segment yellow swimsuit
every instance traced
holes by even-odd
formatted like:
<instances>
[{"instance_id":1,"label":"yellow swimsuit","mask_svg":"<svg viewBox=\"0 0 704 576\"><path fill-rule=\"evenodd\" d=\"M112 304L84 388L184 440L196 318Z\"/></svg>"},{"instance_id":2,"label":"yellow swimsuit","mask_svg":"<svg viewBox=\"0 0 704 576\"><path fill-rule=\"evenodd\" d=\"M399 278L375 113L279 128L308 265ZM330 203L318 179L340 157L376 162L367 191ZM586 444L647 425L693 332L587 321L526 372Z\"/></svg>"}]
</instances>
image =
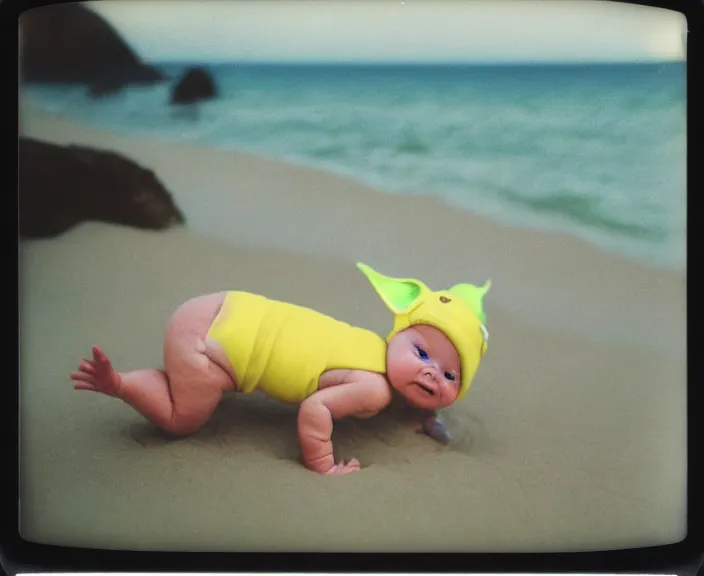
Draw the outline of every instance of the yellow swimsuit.
<instances>
[{"instance_id":1,"label":"yellow swimsuit","mask_svg":"<svg viewBox=\"0 0 704 576\"><path fill-rule=\"evenodd\" d=\"M386 342L372 331L355 327L305 307L268 299L262 296L238 291L227 292L224 302L207 335L221 345L232 365L240 392L248 393L259 390L280 401L298 403L318 390L318 380L325 371L336 369L355 369L381 373L386 372Z\"/></svg>"}]
</instances>

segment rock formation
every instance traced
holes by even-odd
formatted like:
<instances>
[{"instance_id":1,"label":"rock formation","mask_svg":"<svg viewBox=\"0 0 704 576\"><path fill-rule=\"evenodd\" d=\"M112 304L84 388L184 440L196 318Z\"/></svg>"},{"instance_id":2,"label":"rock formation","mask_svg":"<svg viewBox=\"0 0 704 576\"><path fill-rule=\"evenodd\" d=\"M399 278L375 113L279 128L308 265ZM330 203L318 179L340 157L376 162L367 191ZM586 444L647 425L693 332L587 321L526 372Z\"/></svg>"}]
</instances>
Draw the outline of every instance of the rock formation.
<instances>
[{"instance_id":1,"label":"rock formation","mask_svg":"<svg viewBox=\"0 0 704 576\"><path fill-rule=\"evenodd\" d=\"M151 83L167 79L159 70L144 63L111 26L101 16L77 3L68 3L38 7L23 13L20 19L20 77L23 82L63 83L84 84L97 87L93 91L101 94L117 90L131 83Z\"/></svg>"},{"instance_id":2,"label":"rock formation","mask_svg":"<svg viewBox=\"0 0 704 576\"><path fill-rule=\"evenodd\" d=\"M171 104L188 104L203 100L214 98L216 95L216 89L214 81L210 73L205 69L198 67L194 67L186 70L176 84L172 92L171 99Z\"/></svg>"},{"instance_id":3,"label":"rock formation","mask_svg":"<svg viewBox=\"0 0 704 576\"><path fill-rule=\"evenodd\" d=\"M152 230L164 229L184 222L184 218L169 193L159 181L153 172L116 153L73 145L61 146L29 138L19 138L19 218L20 236L26 238L45 238L57 236L85 220L101 221Z\"/></svg>"}]
</instances>

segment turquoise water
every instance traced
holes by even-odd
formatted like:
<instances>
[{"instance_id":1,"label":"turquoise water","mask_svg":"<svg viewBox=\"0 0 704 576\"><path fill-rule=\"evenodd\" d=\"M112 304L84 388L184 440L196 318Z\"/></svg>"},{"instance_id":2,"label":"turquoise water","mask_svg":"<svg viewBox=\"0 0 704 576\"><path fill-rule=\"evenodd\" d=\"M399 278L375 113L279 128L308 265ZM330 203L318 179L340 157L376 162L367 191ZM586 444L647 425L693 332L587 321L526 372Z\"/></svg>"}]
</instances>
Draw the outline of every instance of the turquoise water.
<instances>
[{"instance_id":1,"label":"turquoise water","mask_svg":"<svg viewBox=\"0 0 704 576\"><path fill-rule=\"evenodd\" d=\"M683 269L685 260L686 182L686 92L684 63L655 65L525 66L447 66L211 65L221 97L183 111L167 106L170 85L132 88L109 98L92 100L83 88L35 86L25 90L31 101L41 108L119 132L146 135L248 151L286 161L318 167L356 178L390 194L420 194L438 197L456 207L508 224L571 233L605 249L658 266ZM184 66L172 63L162 65L167 72L176 76Z\"/></svg>"}]
</instances>

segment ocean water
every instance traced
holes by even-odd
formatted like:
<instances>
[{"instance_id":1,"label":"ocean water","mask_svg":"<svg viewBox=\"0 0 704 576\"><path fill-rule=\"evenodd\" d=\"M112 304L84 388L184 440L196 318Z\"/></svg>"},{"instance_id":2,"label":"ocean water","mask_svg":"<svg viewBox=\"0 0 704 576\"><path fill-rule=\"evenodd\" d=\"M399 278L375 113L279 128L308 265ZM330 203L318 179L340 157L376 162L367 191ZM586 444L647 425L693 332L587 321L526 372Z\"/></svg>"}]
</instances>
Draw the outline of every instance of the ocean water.
<instances>
[{"instance_id":1,"label":"ocean water","mask_svg":"<svg viewBox=\"0 0 704 576\"><path fill-rule=\"evenodd\" d=\"M172 82L150 87L135 87L110 97L92 100L83 87L33 86L23 89L23 96L42 109L117 132L187 141L221 148L244 150L276 159L321 168L364 181L384 193L432 195L458 208L510 225L566 232L609 250L654 266L684 269L686 249L686 81L684 63L626 65L416 66L210 64L220 91L218 99L181 110L167 105ZM166 62L161 67L175 79L186 65Z\"/></svg>"}]
</instances>

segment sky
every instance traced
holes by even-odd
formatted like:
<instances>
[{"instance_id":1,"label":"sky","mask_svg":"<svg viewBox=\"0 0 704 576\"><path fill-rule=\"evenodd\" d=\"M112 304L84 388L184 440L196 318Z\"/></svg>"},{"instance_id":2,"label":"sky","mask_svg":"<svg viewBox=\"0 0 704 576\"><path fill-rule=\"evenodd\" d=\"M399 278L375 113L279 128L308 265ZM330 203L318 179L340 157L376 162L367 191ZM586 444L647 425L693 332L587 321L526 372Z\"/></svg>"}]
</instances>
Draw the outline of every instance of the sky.
<instances>
[{"instance_id":1,"label":"sky","mask_svg":"<svg viewBox=\"0 0 704 576\"><path fill-rule=\"evenodd\" d=\"M512 62L629 62L685 60L686 20L682 14L669 10L616 2L591 0L220 0L109 0L84 2L108 20L146 61L218 61L321 62L330 61L369 62Z\"/></svg>"}]
</instances>

